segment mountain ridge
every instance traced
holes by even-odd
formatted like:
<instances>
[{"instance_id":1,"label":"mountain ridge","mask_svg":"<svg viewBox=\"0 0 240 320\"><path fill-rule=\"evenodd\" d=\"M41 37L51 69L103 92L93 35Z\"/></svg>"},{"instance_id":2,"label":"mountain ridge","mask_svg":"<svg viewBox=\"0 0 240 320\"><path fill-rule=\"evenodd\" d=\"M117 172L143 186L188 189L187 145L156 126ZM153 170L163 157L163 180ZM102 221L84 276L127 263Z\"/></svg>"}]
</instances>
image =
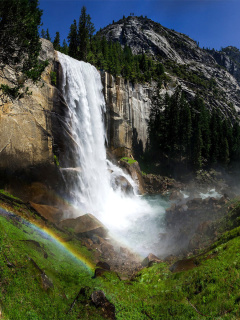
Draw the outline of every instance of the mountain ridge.
<instances>
[{"instance_id":1,"label":"mountain ridge","mask_svg":"<svg viewBox=\"0 0 240 320\"><path fill-rule=\"evenodd\" d=\"M160 24L153 21L145 17L139 17L131 16L107 26L98 32L101 36L105 36L108 41L118 42L123 46L128 45L134 54L146 54L155 60L160 61L164 65L166 72L170 79L160 91L163 96L169 87L176 87L180 85L190 98L197 94L201 96L210 109L219 109L223 115L232 119L237 118L237 113L240 114L240 88L239 80L230 69L219 63L213 54L208 50L200 48L196 42L187 36L178 32L164 27Z\"/></svg>"}]
</instances>

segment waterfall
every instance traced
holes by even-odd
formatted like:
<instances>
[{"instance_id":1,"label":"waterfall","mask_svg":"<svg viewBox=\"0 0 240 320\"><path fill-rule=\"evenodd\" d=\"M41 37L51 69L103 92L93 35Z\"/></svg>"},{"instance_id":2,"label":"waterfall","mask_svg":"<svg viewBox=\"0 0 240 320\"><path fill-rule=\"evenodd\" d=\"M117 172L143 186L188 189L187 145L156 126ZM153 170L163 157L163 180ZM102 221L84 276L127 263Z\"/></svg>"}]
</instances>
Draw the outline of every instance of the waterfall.
<instances>
[{"instance_id":1,"label":"waterfall","mask_svg":"<svg viewBox=\"0 0 240 320\"><path fill-rule=\"evenodd\" d=\"M130 246L134 247L138 246L138 251L141 251L137 233L143 233L144 223L146 227L149 219L149 215L159 218L159 212L163 215L164 209L160 206L160 211L153 207L145 200L137 196L136 191L136 185L129 175L125 174L121 169L110 162L106 157L106 150L105 148L106 136L104 124L104 115L106 108L102 89L103 89L100 75L96 68L88 63L78 61L61 53L58 53L59 60L62 68L62 92L69 109L69 119L68 123L74 142L74 173L76 177L75 181L70 187L75 206L83 213L89 212L95 215L113 234L118 236L122 240L127 239L131 242ZM124 194L114 181L118 176L123 176L132 186L134 191L132 196ZM149 226L148 234L157 234L161 231L155 226Z\"/></svg>"}]
</instances>

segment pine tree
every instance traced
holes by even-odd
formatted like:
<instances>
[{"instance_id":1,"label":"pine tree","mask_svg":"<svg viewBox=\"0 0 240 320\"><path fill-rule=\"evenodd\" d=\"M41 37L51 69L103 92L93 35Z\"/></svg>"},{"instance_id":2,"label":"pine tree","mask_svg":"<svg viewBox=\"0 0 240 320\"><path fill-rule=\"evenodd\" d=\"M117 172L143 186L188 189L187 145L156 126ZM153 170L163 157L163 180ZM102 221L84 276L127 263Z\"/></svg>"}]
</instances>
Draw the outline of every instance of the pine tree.
<instances>
[{"instance_id":1,"label":"pine tree","mask_svg":"<svg viewBox=\"0 0 240 320\"><path fill-rule=\"evenodd\" d=\"M89 32L88 27L89 19L87 14L86 13L86 8L84 5L81 10L81 14L79 19L78 32L79 51L78 55L78 59L84 61L88 60L87 59L87 54L89 43Z\"/></svg>"},{"instance_id":2,"label":"pine tree","mask_svg":"<svg viewBox=\"0 0 240 320\"><path fill-rule=\"evenodd\" d=\"M41 32L41 38L46 39L46 33L44 29L42 29Z\"/></svg>"},{"instance_id":3,"label":"pine tree","mask_svg":"<svg viewBox=\"0 0 240 320\"><path fill-rule=\"evenodd\" d=\"M193 137L193 156L192 161L193 159L193 164L196 170L198 170L202 168L202 153L203 143L202 136L201 132L200 125L198 124Z\"/></svg>"},{"instance_id":4,"label":"pine tree","mask_svg":"<svg viewBox=\"0 0 240 320\"><path fill-rule=\"evenodd\" d=\"M56 35L53 42L53 46L55 50L60 51L61 50L60 41L60 33L58 32L56 32Z\"/></svg>"},{"instance_id":5,"label":"pine tree","mask_svg":"<svg viewBox=\"0 0 240 320\"><path fill-rule=\"evenodd\" d=\"M51 41L51 37L50 36L48 28L46 31L46 39L50 41Z\"/></svg>"},{"instance_id":6,"label":"pine tree","mask_svg":"<svg viewBox=\"0 0 240 320\"><path fill-rule=\"evenodd\" d=\"M63 43L63 44L61 48L61 52L65 54L68 54L68 46L66 41L64 38Z\"/></svg>"},{"instance_id":7,"label":"pine tree","mask_svg":"<svg viewBox=\"0 0 240 320\"><path fill-rule=\"evenodd\" d=\"M38 61L38 58L41 47L41 43L39 37L38 29L41 24L42 11L38 7L38 0L0 0L0 44L1 48L0 53L0 71L2 71L5 66L7 66L17 75L23 72L25 76L33 79L34 81L39 79L41 74L42 69ZM24 84L11 79L12 85L10 90L7 89L8 85L0 87L0 96L3 90L5 94L14 97L18 96L19 88ZM7 75L2 72L0 72L2 78L7 78Z\"/></svg>"},{"instance_id":8,"label":"pine tree","mask_svg":"<svg viewBox=\"0 0 240 320\"><path fill-rule=\"evenodd\" d=\"M68 40L69 46L68 50L68 54L72 57L76 59L78 58L78 48L79 50L78 38L77 23L75 19L73 23L70 27L70 31L67 38Z\"/></svg>"}]
</instances>

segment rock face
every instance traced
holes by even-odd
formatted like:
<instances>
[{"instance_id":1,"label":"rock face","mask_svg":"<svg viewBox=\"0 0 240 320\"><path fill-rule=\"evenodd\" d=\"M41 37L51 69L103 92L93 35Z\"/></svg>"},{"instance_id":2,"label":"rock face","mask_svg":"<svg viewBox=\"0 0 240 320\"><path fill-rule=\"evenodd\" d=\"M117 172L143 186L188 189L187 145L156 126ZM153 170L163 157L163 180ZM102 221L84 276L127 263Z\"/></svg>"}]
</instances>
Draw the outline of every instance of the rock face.
<instances>
[{"instance_id":1,"label":"rock face","mask_svg":"<svg viewBox=\"0 0 240 320\"><path fill-rule=\"evenodd\" d=\"M240 83L240 50L235 47L229 46L225 48L224 47L221 51L217 51L213 49L210 52L218 63L218 64L222 66L237 79L238 83Z\"/></svg>"},{"instance_id":2,"label":"rock face","mask_svg":"<svg viewBox=\"0 0 240 320\"><path fill-rule=\"evenodd\" d=\"M5 103L0 109L0 167L1 185L7 185L14 194L14 189L20 191L24 184L29 185L33 182L39 181L45 184L57 189L62 180L59 170L54 160L58 159L61 163L61 157L67 148L68 143L71 143L71 138L64 120L67 116L68 110L60 92L55 85L52 85L51 78L52 73L59 69L59 64L57 58L57 52L54 51L52 43L46 40L42 39L42 47L39 59L41 61L48 60L49 64L45 69L39 82L35 84L28 80L26 84L31 92L30 96L26 94L18 99ZM0 80L0 83L9 83L5 80ZM16 75L11 74L9 80Z\"/></svg>"},{"instance_id":3,"label":"rock face","mask_svg":"<svg viewBox=\"0 0 240 320\"><path fill-rule=\"evenodd\" d=\"M185 35L169 29L147 18L130 16L106 27L101 31L101 35L105 36L108 40L120 42L122 46L126 45L130 46L134 54L140 54L143 52L155 59L163 63L170 79L166 85L161 89L161 94L172 93L179 84L190 100L198 92L210 109L215 108L219 108L224 115L232 117L236 116L236 111L240 111L240 89L238 81L235 77L236 71L230 73L231 65L227 70L221 67L218 60L207 50L201 49L194 40Z\"/></svg>"},{"instance_id":4,"label":"rock face","mask_svg":"<svg viewBox=\"0 0 240 320\"><path fill-rule=\"evenodd\" d=\"M56 89L51 85L50 72L53 67L54 55L54 51L50 43L43 41L43 49L40 57L49 59L49 64L44 72L41 84L35 85L29 82L26 84L31 86L32 95L26 95L22 98L18 100L4 104L0 111L0 120L1 118L0 133L1 137L0 144L0 168L8 168L13 170L24 167L26 168L33 165L53 164L53 137L51 131L51 112L53 109L53 102Z\"/></svg>"},{"instance_id":5,"label":"rock face","mask_svg":"<svg viewBox=\"0 0 240 320\"><path fill-rule=\"evenodd\" d=\"M155 87L154 84L132 84L120 77L115 78L111 75L105 72L101 72L102 82L103 82L105 99L107 107L106 122L108 142L108 147L112 153L118 157L129 156L133 153L133 149L136 153L141 153L146 147L148 135L147 131L148 129L148 123L151 106L151 97Z\"/></svg>"}]
</instances>

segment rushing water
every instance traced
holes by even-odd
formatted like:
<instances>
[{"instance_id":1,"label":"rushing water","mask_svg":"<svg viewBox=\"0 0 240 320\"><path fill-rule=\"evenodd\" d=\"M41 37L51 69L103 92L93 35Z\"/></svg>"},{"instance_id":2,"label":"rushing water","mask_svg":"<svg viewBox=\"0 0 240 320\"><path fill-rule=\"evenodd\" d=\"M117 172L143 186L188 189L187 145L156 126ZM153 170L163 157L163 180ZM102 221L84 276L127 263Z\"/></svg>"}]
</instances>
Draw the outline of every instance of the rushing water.
<instances>
[{"instance_id":1,"label":"rushing water","mask_svg":"<svg viewBox=\"0 0 240 320\"><path fill-rule=\"evenodd\" d=\"M104 124L104 114L106 110L104 98L102 92L102 85L99 72L90 64L78 61L58 52L59 60L62 67L62 92L69 109L69 124L74 142L75 166L79 170L75 170L76 180L70 187L73 197L75 206L79 208L79 212L89 212L95 215L111 232L115 237L139 252L145 255L151 251L151 245L157 242L159 238L158 235L162 230L162 223L166 205L159 203L156 206L156 199L151 201L137 195L137 187L132 179L119 168L106 159L106 151L105 146L106 138ZM132 196L126 195L116 183L116 179L122 176L133 186L133 192Z\"/></svg>"}]
</instances>

